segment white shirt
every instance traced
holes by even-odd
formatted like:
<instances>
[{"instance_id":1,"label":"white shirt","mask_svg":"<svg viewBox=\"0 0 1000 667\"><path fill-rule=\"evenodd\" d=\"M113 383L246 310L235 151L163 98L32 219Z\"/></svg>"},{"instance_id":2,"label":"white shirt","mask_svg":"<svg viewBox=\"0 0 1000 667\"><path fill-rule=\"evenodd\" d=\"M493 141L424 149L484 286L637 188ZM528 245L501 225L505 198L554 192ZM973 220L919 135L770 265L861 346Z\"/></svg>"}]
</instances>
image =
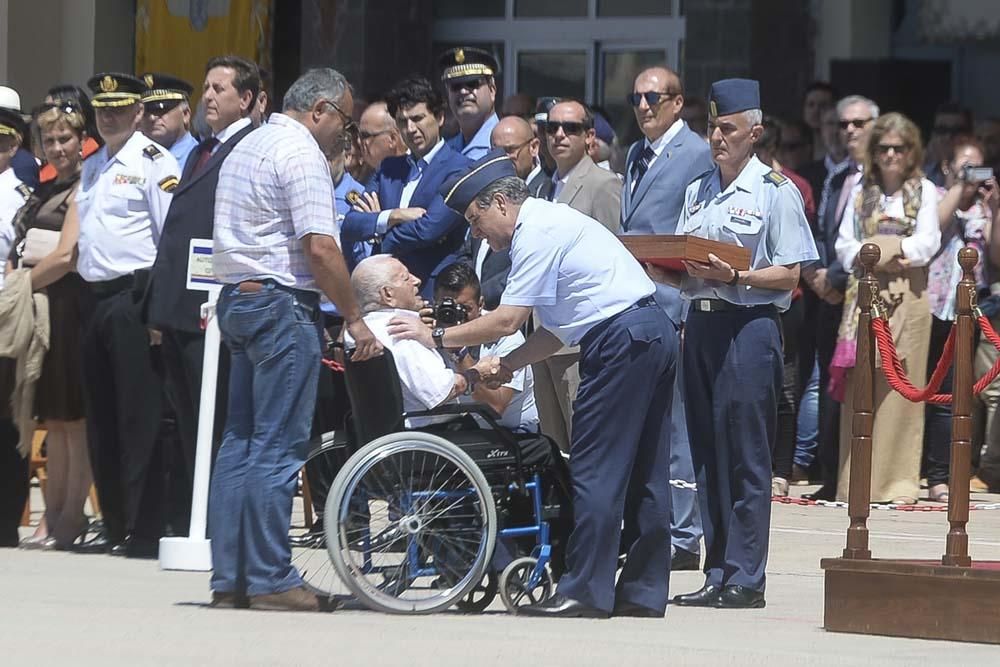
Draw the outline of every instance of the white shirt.
<instances>
[{"instance_id":1,"label":"white shirt","mask_svg":"<svg viewBox=\"0 0 1000 667\"><path fill-rule=\"evenodd\" d=\"M537 432L539 427L539 419L534 396L534 382L532 368L528 365L514 373L511 382L502 385L513 390L512 399L499 421L501 425L511 430L520 430L530 432ZM503 337L497 342L480 346L480 359L489 356L503 357L524 344L526 338L518 331L511 335ZM473 396L463 396L458 399L460 403L477 402ZM488 425L478 415L473 416L484 428Z\"/></svg>"},{"instance_id":2,"label":"white shirt","mask_svg":"<svg viewBox=\"0 0 1000 667\"><path fill-rule=\"evenodd\" d=\"M168 150L136 131L116 154L109 158L106 145L84 161L76 201L80 222L77 269L81 277L88 282L108 281L152 266L172 195L168 191L175 187L180 176L180 166Z\"/></svg>"},{"instance_id":3,"label":"white shirt","mask_svg":"<svg viewBox=\"0 0 1000 667\"><path fill-rule=\"evenodd\" d=\"M559 174L558 170L553 174L552 179L551 201L557 201L561 193L573 172L579 167L579 163L583 161L581 157L581 161L576 164L564 175Z\"/></svg>"},{"instance_id":4,"label":"white shirt","mask_svg":"<svg viewBox=\"0 0 1000 667\"><path fill-rule=\"evenodd\" d=\"M22 183L15 174L13 168L9 167L4 172L0 173L0 289L3 285L3 271L11 251L15 234L13 224L14 217L30 197L31 193L30 187Z\"/></svg>"},{"instance_id":5,"label":"white shirt","mask_svg":"<svg viewBox=\"0 0 1000 667\"><path fill-rule=\"evenodd\" d=\"M916 222L911 236L901 239L901 246L903 255L913 267L926 266L940 248L941 232L937 213L938 195L936 186L925 177L922 181L921 196L921 203L916 215ZM855 201L864 184L859 182L854 187L847 200L835 245L837 256L845 270L850 270L862 245L862 240L857 238L855 215ZM883 195L878 205L879 210L888 218L904 219L903 197L900 193L891 197Z\"/></svg>"},{"instance_id":6,"label":"white shirt","mask_svg":"<svg viewBox=\"0 0 1000 667\"><path fill-rule=\"evenodd\" d=\"M221 166L216 190L213 265L216 278L225 284L270 278L288 287L319 292L305 256L302 240L307 234L321 234L339 240L329 166L316 140L306 127L289 116L275 112L267 125L253 131L233 149Z\"/></svg>"},{"instance_id":7,"label":"white shirt","mask_svg":"<svg viewBox=\"0 0 1000 667\"><path fill-rule=\"evenodd\" d=\"M436 350L432 350L413 340L394 340L387 330L389 321L395 316L418 317L414 311L387 308L367 313L363 319L377 340L392 353L401 386L404 412L429 410L445 402L454 387L456 374L446 364ZM452 420L453 416L407 419L408 426L415 427ZM354 342L345 328L345 345L353 348ZM458 402L454 399L448 402Z\"/></svg>"},{"instance_id":8,"label":"white shirt","mask_svg":"<svg viewBox=\"0 0 1000 667\"><path fill-rule=\"evenodd\" d=\"M251 124L251 119L247 117L243 117L226 126L223 130L214 136L218 141L220 143L213 148L213 155L220 145L226 143L226 142L245 127Z\"/></svg>"},{"instance_id":9,"label":"white shirt","mask_svg":"<svg viewBox=\"0 0 1000 667\"><path fill-rule=\"evenodd\" d=\"M651 142L647 139L644 140L644 147L651 147L655 156L650 160L647 169L652 167L652 166L668 144L673 140L684 126L684 120L678 119L668 128L666 132L653 142ZM633 179L632 185L633 191L635 186L635 182Z\"/></svg>"},{"instance_id":10,"label":"white shirt","mask_svg":"<svg viewBox=\"0 0 1000 667\"><path fill-rule=\"evenodd\" d=\"M414 192L418 188L427 167L445 143L441 138L438 142L422 159L414 159L412 153L408 154L406 160L411 166L416 165L417 171L417 177L405 184L401 193L399 205L395 208L408 208ZM376 222L376 233L383 236L388 229L388 220L393 209L388 209L380 212Z\"/></svg>"},{"instance_id":11,"label":"white shirt","mask_svg":"<svg viewBox=\"0 0 1000 667\"><path fill-rule=\"evenodd\" d=\"M638 262L615 235L597 221L563 204L528 198L521 206L510 247L511 267L507 285L501 298L501 304L534 308L540 324L567 345L576 345L592 327L621 312L655 291L654 285Z\"/></svg>"}]
</instances>

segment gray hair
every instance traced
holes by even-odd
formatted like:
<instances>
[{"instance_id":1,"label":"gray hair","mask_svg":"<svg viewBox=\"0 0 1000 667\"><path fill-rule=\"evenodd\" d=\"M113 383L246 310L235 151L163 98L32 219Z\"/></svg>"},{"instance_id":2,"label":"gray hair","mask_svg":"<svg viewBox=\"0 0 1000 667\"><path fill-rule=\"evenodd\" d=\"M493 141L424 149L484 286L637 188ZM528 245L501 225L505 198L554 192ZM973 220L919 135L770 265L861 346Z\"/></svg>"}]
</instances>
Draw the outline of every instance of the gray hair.
<instances>
[{"instance_id":1,"label":"gray hair","mask_svg":"<svg viewBox=\"0 0 1000 667\"><path fill-rule=\"evenodd\" d=\"M856 104L864 104L868 106L872 119L878 119L880 112L878 105L872 100L866 97L859 95L849 95L838 101L836 105L836 109L838 117L850 106Z\"/></svg>"},{"instance_id":2,"label":"gray hair","mask_svg":"<svg viewBox=\"0 0 1000 667\"><path fill-rule=\"evenodd\" d=\"M350 281L360 308L362 315L384 308L381 291L384 286L392 286L395 272L394 259L391 255L372 255L358 263L351 275Z\"/></svg>"},{"instance_id":3,"label":"gray hair","mask_svg":"<svg viewBox=\"0 0 1000 667\"><path fill-rule=\"evenodd\" d=\"M308 111L321 99L330 100L338 104L351 89L350 85L342 74L331 68L315 68L309 70L300 76L286 92L283 102L283 110L303 112Z\"/></svg>"},{"instance_id":4,"label":"gray hair","mask_svg":"<svg viewBox=\"0 0 1000 667\"><path fill-rule=\"evenodd\" d=\"M505 198L513 204L521 204L531 195L525 182L520 178L516 176L507 176L493 182L482 190L476 197L474 201L479 208L483 209L488 208L492 199L495 194L503 194Z\"/></svg>"},{"instance_id":5,"label":"gray hair","mask_svg":"<svg viewBox=\"0 0 1000 667\"><path fill-rule=\"evenodd\" d=\"M761 109L749 109L743 112L744 116L750 126L759 125L763 123L763 115Z\"/></svg>"}]
</instances>

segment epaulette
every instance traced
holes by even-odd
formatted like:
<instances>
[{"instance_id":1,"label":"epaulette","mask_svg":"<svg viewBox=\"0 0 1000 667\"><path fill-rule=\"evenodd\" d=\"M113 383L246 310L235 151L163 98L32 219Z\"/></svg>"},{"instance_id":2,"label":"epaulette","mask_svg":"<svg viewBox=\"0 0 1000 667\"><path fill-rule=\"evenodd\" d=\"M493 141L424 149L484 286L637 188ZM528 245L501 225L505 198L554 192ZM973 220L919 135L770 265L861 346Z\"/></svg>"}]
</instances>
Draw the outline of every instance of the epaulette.
<instances>
[{"instance_id":1,"label":"epaulette","mask_svg":"<svg viewBox=\"0 0 1000 667\"><path fill-rule=\"evenodd\" d=\"M775 170L772 170L763 176L765 182L769 182L776 186L781 186L788 182L787 178Z\"/></svg>"},{"instance_id":2,"label":"epaulette","mask_svg":"<svg viewBox=\"0 0 1000 667\"><path fill-rule=\"evenodd\" d=\"M179 183L179 179L175 175L170 175L160 181L157 185L165 192L170 193L176 188Z\"/></svg>"},{"instance_id":3,"label":"epaulette","mask_svg":"<svg viewBox=\"0 0 1000 667\"><path fill-rule=\"evenodd\" d=\"M27 184L21 183L15 188L18 193L26 200L30 198L34 190Z\"/></svg>"},{"instance_id":4,"label":"epaulette","mask_svg":"<svg viewBox=\"0 0 1000 667\"><path fill-rule=\"evenodd\" d=\"M162 157L162 152L156 146L151 144L144 148L143 152L145 156L153 160L156 160Z\"/></svg>"}]
</instances>

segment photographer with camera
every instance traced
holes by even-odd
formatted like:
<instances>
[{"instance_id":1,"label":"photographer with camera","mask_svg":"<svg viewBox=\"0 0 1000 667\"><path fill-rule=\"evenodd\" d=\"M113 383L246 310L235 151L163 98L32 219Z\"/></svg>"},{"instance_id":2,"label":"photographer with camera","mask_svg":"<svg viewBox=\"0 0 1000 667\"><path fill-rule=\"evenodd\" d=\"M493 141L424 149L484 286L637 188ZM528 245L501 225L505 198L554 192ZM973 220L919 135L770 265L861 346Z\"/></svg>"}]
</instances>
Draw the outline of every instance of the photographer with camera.
<instances>
[{"instance_id":1,"label":"photographer with camera","mask_svg":"<svg viewBox=\"0 0 1000 667\"><path fill-rule=\"evenodd\" d=\"M979 253L979 262L975 269L975 278L983 310L992 316L998 308L988 300L990 279L988 267L997 265L998 251L991 239L990 222L997 211L1000 194L991 168L985 166L985 151L980 141L968 136L955 137L951 155L941 163L940 168L945 180L945 188L939 188L938 214L941 230L941 248L929 264L928 298L933 316L928 370L936 366L955 318L955 293L963 272L958 264L958 253L965 246L974 247ZM926 406L926 421L924 447L930 500L945 502L949 496L948 486L951 431L951 406L930 405ZM976 354L977 373L984 373L996 358L995 348L985 339ZM987 406L989 424L1000 395L1000 388L992 387L982 394ZM981 478L990 478L989 455L985 455ZM951 392L952 375L950 371L940 391ZM994 483L1000 482L1000 474L996 474Z\"/></svg>"},{"instance_id":2,"label":"photographer with camera","mask_svg":"<svg viewBox=\"0 0 1000 667\"><path fill-rule=\"evenodd\" d=\"M483 299L480 282L471 266L463 263L453 263L445 268L437 277L434 290L435 304L433 314L435 325L446 329L453 326L478 319L483 313ZM539 421L534 398L534 380L530 364L514 372L511 380L495 389L490 388L484 383L477 384L468 399L486 405L502 416L499 423L511 430L529 433L539 433ZM478 360L489 357L503 357L524 344L525 338L519 330L510 335L501 337L495 342L473 347L465 347L441 352L450 366L460 372L472 369Z\"/></svg>"},{"instance_id":3,"label":"photographer with camera","mask_svg":"<svg viewBox=\"0 0 1000 667\"><path fill-rule=\"evenodd\" d=\"M374 255L361 261L351 275L351 284L366 324L381 344L392 353L401 385L404 411L408 412L428 410L455 400L459 396L472 393L474 382L480 377L473 365L467 365L457 371L449 368L437 352L413 340L394 340L386 330L390 320L399 316L419 320L421 311L425 305L419 294L420 281L398 260L388 255ZM415 418L408 420L409 427L416 428L452 420L453 416ZM345 347L352 348L354 344L348 332L345 336ZM452 303L451 311L457 310Z\"/></svg>"}]
</instances>

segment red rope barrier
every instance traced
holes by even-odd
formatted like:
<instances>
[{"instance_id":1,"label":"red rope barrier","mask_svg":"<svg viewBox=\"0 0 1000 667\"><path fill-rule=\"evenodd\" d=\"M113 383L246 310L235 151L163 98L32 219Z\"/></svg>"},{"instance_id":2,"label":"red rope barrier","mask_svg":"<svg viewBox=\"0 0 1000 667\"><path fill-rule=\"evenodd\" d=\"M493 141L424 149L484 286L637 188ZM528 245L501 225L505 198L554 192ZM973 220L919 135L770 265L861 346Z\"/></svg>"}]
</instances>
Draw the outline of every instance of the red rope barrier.
<instances>
[{"instance_id":1,"label":"red rope barrier","mask_svg":"<svg viewBox=\"0 0 1000 667\"><path fill-rule=\"evenodd\" d=\"M323 358L321 363L330 369L335 372L344 372L344 366L336 361L332 359Z\"/></svg>"},{"instance_id":2,"label":"red rope barrier","mask_svg":"<svg viewBox=\"0 0 1000 667\"><path fill-rule=\"evenodd\" d=\"M998 377L1000 377L1000 358L998 358L986 375L979 379L974 386L974 395L979 395ZM978 323L983 334L992 345L998 350L1000 350L1000 336L993 328L989 319L984 315L979 315L977 319Z\"/></svg>"}]
</instances>

